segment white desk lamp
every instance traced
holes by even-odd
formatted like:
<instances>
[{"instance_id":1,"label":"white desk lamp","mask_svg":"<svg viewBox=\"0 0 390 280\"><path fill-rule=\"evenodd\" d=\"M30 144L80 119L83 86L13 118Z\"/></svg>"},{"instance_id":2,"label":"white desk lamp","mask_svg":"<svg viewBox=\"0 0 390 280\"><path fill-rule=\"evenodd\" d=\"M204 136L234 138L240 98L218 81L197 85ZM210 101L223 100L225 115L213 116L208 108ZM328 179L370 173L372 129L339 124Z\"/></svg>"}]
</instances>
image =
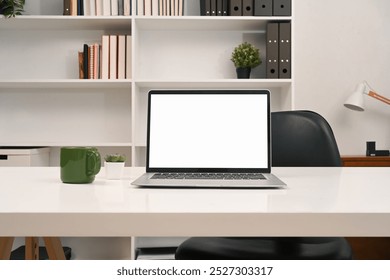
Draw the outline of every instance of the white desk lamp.
<instances>
[{"instance_id":1,"label":"white desk lamp","mask_svg":"<svg viewBox=\"0 0 390 280\"><path fill-rule=\"evenodd\" d=\"M387 98L373 91L366 81L364 81L358 85L356 89L345 102L344 106L352 110L359 111L364 111L364 94L374 98L387 104L390 105L390 99Z\"/></svg>"},{"instance_id":2,"label":"white desk lamp","mask_svg":"<svg viewBox=\"0 0 390 280\"><path fill-rule=\"evenodd\" d=\"M364 94L374 98L387 104L390 105L390 99L380 95L371 89L366 80L358 85L356 89L345 102L344 106L352 110L359 111L364 111ZM369 141L367 144L366 156L389 156L389 150L376 150L375 146L375 142Z\"/></svg>"}]
</instances>

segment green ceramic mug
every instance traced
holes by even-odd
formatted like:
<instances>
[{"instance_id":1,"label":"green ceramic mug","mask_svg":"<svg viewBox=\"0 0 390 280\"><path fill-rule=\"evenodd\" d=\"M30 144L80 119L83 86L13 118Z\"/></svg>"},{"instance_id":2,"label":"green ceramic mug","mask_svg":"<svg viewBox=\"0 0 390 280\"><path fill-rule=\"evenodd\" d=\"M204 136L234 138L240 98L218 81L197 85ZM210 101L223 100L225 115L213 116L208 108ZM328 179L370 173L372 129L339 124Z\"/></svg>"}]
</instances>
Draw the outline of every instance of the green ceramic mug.
<instances>
[{"instance_id":1,"label":"green ceramic mug","mask_svg":"<svg viewBox=\"0 0 390 280\"><path fill-rule=\"evenodd\" d=\"M62 182L67 183L80 184L87 183L91 183L95 180L95 175L100 171L101 165L101 157L97 149L92 147L62 147L60 153L60 158L61 178Z\"/></svg>"}]
</instances>

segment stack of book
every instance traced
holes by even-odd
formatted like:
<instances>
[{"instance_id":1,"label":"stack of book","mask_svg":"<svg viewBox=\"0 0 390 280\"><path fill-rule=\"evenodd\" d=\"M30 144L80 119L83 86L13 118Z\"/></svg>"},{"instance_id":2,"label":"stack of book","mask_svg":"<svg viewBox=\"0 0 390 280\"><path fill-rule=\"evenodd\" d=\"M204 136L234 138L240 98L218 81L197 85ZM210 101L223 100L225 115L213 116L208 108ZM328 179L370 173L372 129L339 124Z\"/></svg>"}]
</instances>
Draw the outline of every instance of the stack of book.
<instances>
[{"instance_id":1,"label":"stack of book","mask_svg":"<svg viewBox=\"0 0 390 280\"><path fill-rule=\"evenodd\" d=\"M101 43L88 44L84 44L83 51L79 51L79 79L131 79L131 65L132 39L130 35L103 35Z\"/></svg>"},{"instance_id":2,"label":"stack of book","mask_svg":"<svg viewBox=\"0 0 390 280\"><path fill-rule=\"evenodd\" d=\"M65 15L78 16L76 15L93 16L116 16L120 15L127 16L131 15L131 0L63 0L64 10L63 14Z\"/></svg>"},{"instance_id":3,"label":"stack of book","mask_svg":"<svg viewBox=\"0 0 390 280\"><path fill-rule=\"evenodd\" d=\"M152 16L183 16L184 12L184 0L137 0L137 15Z\"/></svg>"},{"instance_id":4,"label":"stack of book","mask_svg":"<svg viewBox=\"0 0 390 280\"><path fill-rule=\"evenodd\" d=\"M200 12L202 16L291 16L291 0L200 0Z\"/></svg>"}]
</instances>

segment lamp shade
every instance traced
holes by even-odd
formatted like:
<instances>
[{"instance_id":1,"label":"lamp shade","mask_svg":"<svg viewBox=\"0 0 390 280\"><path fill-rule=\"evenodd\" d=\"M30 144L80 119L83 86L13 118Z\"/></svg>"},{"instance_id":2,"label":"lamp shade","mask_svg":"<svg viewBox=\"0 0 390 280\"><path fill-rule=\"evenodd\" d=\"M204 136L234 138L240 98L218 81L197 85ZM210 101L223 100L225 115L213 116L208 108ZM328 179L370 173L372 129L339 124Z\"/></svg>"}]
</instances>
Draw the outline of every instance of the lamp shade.
<instances>
[{"instance_id":1,"label":"lamp shade","mask_svg":"<svg viewBox=\"0 0 390 280\"><path fill-rule=\"evenodd\" d=\"M344 105L346 107L349 109L357 111L364 111L364 96L366 88L365 84L364 83L360 83L357 87L355 91L356 92L353 92L345 102Z\"/></svg>"}]
</instances>

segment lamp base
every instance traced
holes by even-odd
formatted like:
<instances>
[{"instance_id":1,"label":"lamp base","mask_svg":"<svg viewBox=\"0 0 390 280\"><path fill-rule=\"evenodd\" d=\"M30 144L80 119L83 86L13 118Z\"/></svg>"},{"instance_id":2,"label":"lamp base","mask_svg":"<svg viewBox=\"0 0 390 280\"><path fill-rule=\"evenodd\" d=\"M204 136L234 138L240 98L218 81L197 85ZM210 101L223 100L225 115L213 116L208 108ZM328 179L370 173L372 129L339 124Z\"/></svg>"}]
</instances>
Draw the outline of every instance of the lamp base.
<instances>
[{"instance_id":1,"label":"lamp base","mask_svg":"<svg viewBox=\"0 0 390 280\"><path fill-rule=\"evenodd\" d=\"M390 156L390 151L388 150L376 150L374 153L375 156Z\"/></svg>"}]
</instances>

